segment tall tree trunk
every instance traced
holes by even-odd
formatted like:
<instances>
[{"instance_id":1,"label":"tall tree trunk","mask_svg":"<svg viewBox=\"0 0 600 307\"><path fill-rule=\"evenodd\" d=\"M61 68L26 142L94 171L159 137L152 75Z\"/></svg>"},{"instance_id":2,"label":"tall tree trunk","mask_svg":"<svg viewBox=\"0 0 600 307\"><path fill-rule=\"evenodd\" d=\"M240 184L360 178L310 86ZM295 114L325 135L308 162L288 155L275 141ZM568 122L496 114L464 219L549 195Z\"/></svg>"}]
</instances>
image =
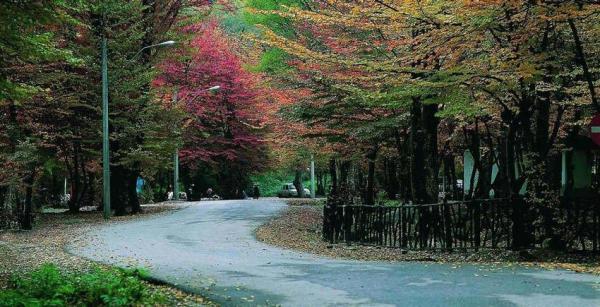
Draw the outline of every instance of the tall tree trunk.
<instances>
[{"instance_id":1,"label":"tall tree trunk","mask_svg":"<svg viewBox=\"0 0 600 307\"><path fill-rule=\"evenodd\" d=\"M326 195L325 182L326 173L321 171L320 171L316 173L317 186L316 195Z\"/></svg>"},{"instance_id":2,"label":"tall tree trunk","mask_svg":"<svg viewBox=\"0 0 600 307\"><path fill-rule=\"evenodd\" d=\"M33 193L33 186L35 175L33 171L29 174L28 174L24 180L25 188L25 197L24 206L20 220L21 228L27 230L31 230L33 226L33 205L32 201Z\"/></svg>"},{"instance_id":3,"label":"tall tree trunk","mask_svg":"<svg viewBox=\"0 0 600 307\"><path fill-rule=\"evenodd\" d=\"M422 105L420 98L413 98L413 103L411 111L411 169L411 183L412 199L414 203L430 203L437 202L438 198L438 173L439 167L438 163L437 142L437 133L439 121L435 116L437 112L437 105Z\"/></svg>"},{"instance_id":4,"label":"tall tree trunk","mask_svg":"<svg viewBox=\"0 0 600 307\"><path fill-rule=\"evenodd\" d=\"M350 188L350 170L352 163L348 160L343 160L339 165L340 170L338 195L341 200L347 201L352 199L354 193L351 193Z\"/></svg>"},{"instance_id":5,"label":"tall tree trunk","mask_svg":"<svg viewBox=\"0 0 600 307\"><path fill-rule=\"evenodd\" d=\"M298 193L298 197L302 198L305 197L304 192L304 188L302 180L303 172L304 171L300 168L296 168L295 173L295 177L293 183Z\"/></svg>"},{"instance_id":6,"label":"tall tree trunk","mask_svg":"<svg viewBox=\"0 0 600 307\"><path fill-rule=\"evenodd\" d=\"M362 201L366 200L366 186L365 182L363 169L361 165L358 163L356 163L352 165L351 170L351 177L350 175L352 185L350 186L349 187L348 191L360 191L359 195L360 195ZM350 194L354 194L356 193L352 193Z\"/></svg>"},{"instance_id":7,"label":"tall tree trunk","mask_svg":"<svg viewBox=\"0 0 600 307\"><path fill-rule=\"evenodd\" d=\"M386 192L389 199L396 199L397 197L399 184L398 181L397 168L397 164L395 160L386 158L385 163L385 174L386 182L385 184L386 188Z\"/></svg>"},{"instance_id":8,"label":"tall tree trunk","mask_svg":"<svg viewBox=\"0 0 600 307\"><path fill-rule=\"evenodd\" d=\"M127 214L128 193L127 192L127 171L120 165L116 165L111 168L111 209L114 210L116 216L121 216Z\"/></svg>"},{"instance_id":9,"label":"tall tree trunk","mask_svg":"<svg viewBox=\"0 0 600 307\"><path fill-rule=\"evenodd\" d=\"M336 160L332 158L329 161L329 169L331 180L332 181L330 195L335 197L338 191L339 185L338 187L337 173Z\"/></svg>"},{"instance_id":10,"label":"tall tree trunk","mask_svg":"<svg viewBox=\"0 0 600 307\"><path fill-rule=\"evenodd\" d=\"M77 142L75 142L72 147L73 151L71 157L72 155L72 163L68 163L65 158L66 165L68 170L69 170L71 187L70 194L70 198L68 204L70 214L71 213L77 213L82 204L82 200L86 192L87 187L85 183L86 175L84 157L82 156L80 144Z\"/></svg>"},{"instance_id":11,"label":"tall tree trunk","mask_svg":"<svg viewBox=\"0 0 600 307\"><path fill-rule=\"evenodd\" d=\"M411 133L410 137L411 159L411 191L413 203L422 204L434 203L438 201L438 167L437 137L439 120L435 116L437 112L437 105L433 104L423 105L418 97L414 97L412 102L411 115ZM419 244L421 248L425 248L432 228L433 218L428 210L419 210Z\"/></svg>"},{"instance_id":12,"label":"tall tree trunk","mask_svg":"<svg viewBox=\"0 0 600 307\"><path fill-rule=\"evenodd\" d=\"M8 186L1 186L0 184L0 206L2 206L5 202L8 190Z\"/></svg>"},{"instance_id":13,"label":"tall tree trunk","mask_svg":"<svg viewBox=\"0 0 600 307\"><path fill-rule=\"evenodd\" d=\"M368 173L365 200L366 205L374 205L375 199L374 191L375 187L375 161L377 156L378 148L379 147L375 146L367 153L368 165Z\"/></svg>"}]
</instances>

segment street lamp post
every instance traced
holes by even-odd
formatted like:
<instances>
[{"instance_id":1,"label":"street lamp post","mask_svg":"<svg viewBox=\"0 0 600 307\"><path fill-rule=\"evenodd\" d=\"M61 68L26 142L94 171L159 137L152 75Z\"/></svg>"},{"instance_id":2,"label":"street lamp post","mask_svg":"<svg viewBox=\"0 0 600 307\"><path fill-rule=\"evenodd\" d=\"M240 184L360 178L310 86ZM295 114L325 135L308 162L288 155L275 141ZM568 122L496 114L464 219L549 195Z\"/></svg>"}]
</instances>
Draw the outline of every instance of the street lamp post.
<instances>
[{"instance_id":1,"label":"street lamp post","mask_svg":"<svg viewBox=\"0 0 600 307\"><path fill-rule=\"evenodd\" d=\"M109 219L111 214L110 207L111 209L110 184L110 170L109 147L109 121L108 98L108 71L107 48L107 41L106 37L102 37L101 52L102 62L101 66L102 72L102 105L103 151L103 215L105 219ZM164 42L152 45L141 48L131 59L133 59L144 50L149 48L163 46L169 46L176 43L173 41L166 41Z\"/></svg>"},{"instance_id":2,"label":"street lamp post","mask_svg":"<svg viewBox=\"0 0 600 307\"><path fill-rule=\"evenodd\" d=\"M174 161L174 173L173 192L173 200L178 200L179 198L179 155L177 146L176 145L174 156L173 155ZM177 91L174 91L173 96L173 104L176 105L177 103L177 95L178 95Z\"/></svg>"},{"instance_id":3,"label":"street lamp post","mask_svg":"<svg viewBox=\"0 0 600 307\"><path fill-rule=\"evenodd\" d=\"M179 157L178 148L175 149L174 158L174 166L175 164L174 171L174 191L173 200L178 200L179 198Z\"/></svg>"},{"instance_id":4,"label":"street lamp post","mask_svg":"<svg viewBox=\"0 0 600 307\"><path fill-rule=\"evenodd\" d=\"M310 174L311 182L311 191L310 189L311 198L313 198L313 200L316 196L315 183L315 167L314 154L311 154Z\"/></svg>"},{"instance_id":5,"label":"street lamp post","mask_svg":"<svg viewBox=\"0 0 600 307\"><path fill-rule=\"evenodd\" d=\"M105 219L110 219L110 177L109 154L109 136L108 91L107 43L107 39L103 38L102 43L102 92L103 136L103 215Z\"/></svg>"}]
</instances>

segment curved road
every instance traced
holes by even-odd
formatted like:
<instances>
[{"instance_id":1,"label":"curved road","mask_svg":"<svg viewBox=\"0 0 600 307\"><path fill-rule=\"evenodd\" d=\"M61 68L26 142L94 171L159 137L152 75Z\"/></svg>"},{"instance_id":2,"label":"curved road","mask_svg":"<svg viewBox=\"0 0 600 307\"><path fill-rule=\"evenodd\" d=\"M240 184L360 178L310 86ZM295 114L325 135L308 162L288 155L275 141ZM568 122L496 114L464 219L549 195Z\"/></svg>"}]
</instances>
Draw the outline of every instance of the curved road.
<instances>
[{"instance_id":1,"label":"curved road","mask_svg":"<svg viewBox=\"0 0 600 307\"><path fill-rule=\"evenodd\" d=\"M148 267L153 277L176 285L184 289L202 294L224 305L342 306L353 305L384 306L561 306L600 306L600 277L563 271L549 271L531 268L441 264L407 263L390 263L335 260L277 248L255 241L253 230L286 206L282 203L272 200L193 202L188 208L157 217L107 226L95 231L85 244L71 247L72 252L94 260L124 266L133 264Z\"/></svg>"}]
</instances>

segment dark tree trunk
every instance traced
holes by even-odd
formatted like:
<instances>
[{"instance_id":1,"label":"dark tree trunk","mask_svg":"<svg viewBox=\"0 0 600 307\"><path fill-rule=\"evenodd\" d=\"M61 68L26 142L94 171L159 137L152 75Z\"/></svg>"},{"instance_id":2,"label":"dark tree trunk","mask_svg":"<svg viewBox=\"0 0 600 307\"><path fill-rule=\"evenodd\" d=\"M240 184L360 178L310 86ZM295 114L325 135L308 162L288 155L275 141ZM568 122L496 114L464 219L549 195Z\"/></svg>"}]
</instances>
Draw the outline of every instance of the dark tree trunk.
<instances>
[{"instance_id":1,"label":"dark tree trunk","mask_svg":"<svg viewBox=\"0 0 600 307\"><path fill-rule=\"evenodd\" d=\"M81 151L81 147L79 143L75 142L72 147L73 151L71 157L71 163L65 159L66 165L69 172L70 182L71 183L70 198L68 204L70 213L78 213L89 187L87 183L88 178L88 174L85 168L85 161Z\"/></svg>"},{"instance_id":2,"label":"dark tree trunk","mask_svg":"<svg viewBox=\"0 0 600 307\"><path fill-rule=\"evenodd\" d=\"M367 153L368 165L368 173L365 200L366 205L374 205L375 199L375 162L377 155L378 147L374 147Z\"/></svg>"},{"instance_id":3,"label":"dark tree trunk","mask_svg":"<svg viewBox=\"0 0 600 307\"><path fill-rule=\"evenodd\" d=\"M25 188L25 198L23 211L21 212L20 223L20 228L27 230L31 230L33 225L33 205L32 200L33 194L34 172L30 173L24 180Z\"/></svg>"},{"instance_id":4,"label":"dark tree trunk","mask_svg":"<svg viewBox=\"0 0 600 307\"><path fill-rule=\"evenodd\" d=\"M330 159L329 162L329 169L331 180L332 181L330 194L333 196L337 195L338 187L337 172L336 163L335 159Z\"/></svg>"},{"instance_id":5,"label":"dark tree trunk","mask_svg":"<svg viewBox=\"0 0 600 307\"><path fill-rule=\"evenodd\" d=\"M305 197L304 192L304 188L302 180L303 173L302 169L298 168L297 168L295 172L295 177L293 183L298 193L298 197L302 198Z\"/></svg>"},{"instance_id":6,"label":"dark tree trunk","mask_svg":"<svg viewBox=\"0 0 600 307\"><path fill-rule=\"evenodd\" d=\"M413 98L413 103L411 113L411 147L411 189L412 199L414 203L430 203L437 202L438 198L438 174L437 131L439 120L434 116L437 112L437 105L422 105L418 98Z\"/></svg>"},{"instance_id":7,"label":"dark tree trunk","mask_svg":"<svg viewBox=\"0 0 600 307\"><path fill-rule=\"evenodd\" d=\"M411 191L413 203L422 204L434 203L438 201L438 168L437 137L439 120L435 116L437 112L437 105L423 105L418 97L414 97L411 112L411 131L410 135L411 161ZM431 214L428 210L419 210L419 244L421 248L427 247L427 242L433 221Z\"/></svg>"},{"instance_id":8,"label":"dark tree trunk","mask_svg":"<svg viewBox=\"0 0 600 307\"><path fill-rule=\"evenodd\" d=\"M122 166L118 165L111 168L111 208L116 216L121 216L127 214L128 195L127 188L127 171Z\"/></svg>"},{"instance_id":9,"label":"dark tree trunk","mask_svg":"<svg viewBox=\"0 0 600 307\"><path fill-rule=\"evenodd\" d=\"M3 205L5 203L7 191L8 191L8 186L0 186L0 205Z\"/></svg>"},{"instance_id":10,"label":"dark tree trunk","mask_svg":"<svg viewBox=\"0 0 600 307\"><path fill-rule=\"evenodd\" d=\"M349 174L351 163L351 162L347 160L343 160L340 166L340 185L343 190L348 190L349 182Z\"/></svg>"},{"instance_id":11,"label":"dark tree trunk","mask_svg":"<svg viewBox=\"0 0 600 307\"><path fill-rule=\"evenodd\" d=\"M317 186L316 195L324 195L326 194L325 183L326 174L327 173L319 171L321 172L317 172L316 176L317 182Z\"/></svg>"},{"instance_id":12,"label":"dark tree trunk","mask_svg":"<svg viewBox=\"0 0 600 307\"><path fill-rule=\"evenodd\" d=\"M385 187L388 198L393 200L397 199L398 189L399 187L397 171L397 165L395 159L386 159L384 163L385 179Z\"/></svg>"}]
</instances>

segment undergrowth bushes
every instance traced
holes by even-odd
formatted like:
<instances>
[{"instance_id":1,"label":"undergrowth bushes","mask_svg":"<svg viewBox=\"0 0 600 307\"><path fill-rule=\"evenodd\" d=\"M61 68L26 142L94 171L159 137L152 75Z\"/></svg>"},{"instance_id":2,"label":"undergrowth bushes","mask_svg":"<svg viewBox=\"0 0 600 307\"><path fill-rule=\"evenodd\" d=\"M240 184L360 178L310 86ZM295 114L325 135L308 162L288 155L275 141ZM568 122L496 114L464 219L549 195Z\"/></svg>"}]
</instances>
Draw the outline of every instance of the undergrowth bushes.
<instances>
[{"instance_id":1,"label":"undergrowth bushes","mask_svg":"<svg viewBox=\"0 0 600 307\"><path fill-rule=\"evenodd\" d=\"M164 303L165 298L152 292L142 280L147 276L145 272L140 270L129 270L96 268L87 273L79 274L61 272L54 264L46 264L30 273L13 276L8 289L0 289L0 306L115 306L154 305Z\"/></svg>"}]
</instances>

